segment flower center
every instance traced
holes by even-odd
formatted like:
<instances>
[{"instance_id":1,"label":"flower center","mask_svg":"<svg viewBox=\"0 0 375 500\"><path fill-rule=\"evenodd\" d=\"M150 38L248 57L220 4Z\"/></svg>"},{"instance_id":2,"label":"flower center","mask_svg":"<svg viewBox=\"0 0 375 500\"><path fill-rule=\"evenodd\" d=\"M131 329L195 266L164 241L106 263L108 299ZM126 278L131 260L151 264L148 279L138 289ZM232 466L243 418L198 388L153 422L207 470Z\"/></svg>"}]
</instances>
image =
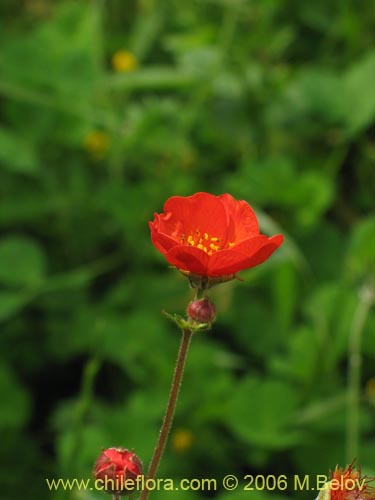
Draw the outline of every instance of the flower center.
<instances>
[{"instance_id":1,"label":"flower center","mask_svg":"<svg viewBox=\"0 0 375 500\"><path fill-rule=\"evenodd\" d=\"M219 237L212 237L207 234L209 233L202 233L198 230L195 230L193 234L190 234L186 239L185 235L181 235L180 238L182 244L187 244L190 246L194 246L199 249L210 255L214 252L221 250L220 241Z\"/></svg>"}]
</instances>

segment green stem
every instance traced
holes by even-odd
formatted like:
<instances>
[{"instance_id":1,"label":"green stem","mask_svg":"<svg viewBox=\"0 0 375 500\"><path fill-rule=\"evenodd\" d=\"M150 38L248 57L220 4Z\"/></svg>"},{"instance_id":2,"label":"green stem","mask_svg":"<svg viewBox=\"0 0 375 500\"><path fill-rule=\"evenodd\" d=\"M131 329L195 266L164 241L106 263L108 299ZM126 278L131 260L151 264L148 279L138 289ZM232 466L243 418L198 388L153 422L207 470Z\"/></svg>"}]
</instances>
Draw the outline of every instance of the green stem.
<instances>
[{"instance_id":1,"label":"green stem","mask_svg":"<svg viewBox=\"0 0 375 500\"><path fill-rule=\"evenodd\" d=\"M171 387L168 403L156 446L154 452L146 477L146 481L155 477L158 467L164 451L172 423L174 415L182 379L186 360L192 335L192 331L186 327L183 331L176 364ZM147 500L150 492L146 486L141 495L139 500Z\"/></svg>"},{"instance_id":2,"label":"green stem","mask_svg":"<svg viewBox=\"0 0 375 500\"><path fill-rule=\"evenodd\" d=\"M222 53L227 56L230 50L232 44L235 37L237 26L240 18L241 10L241 2L235 1L225 10L224 15L224 19L222 27L221 40Z\"/></svg>"},{"instance_id":3,"label":"green stem","mask_svg":"<svg viewBox=\"0 0 375 500\"><path fill-rule=\"evenodd\" d=\"M373 291L369 288L364 288L360 293L360 299L354 315L349 338L349 354L348 377L347 400L347 433L346 437L347 455L347 462L351 463L354 458L358 458L360 431L360 398L361 376L361 368L362 362L361 349L362 333L374 298Z\"/></svg>"},{"instance_id":4,"label":"green stem","mask_svg":"<svg viewBox=\"0 0 375 500\"><path fill-rule=\"evenodd\" d=\"M82 378L80 394L77 404L75 412L73 425L74 441L73 447L72 447L68 463L71 470L75 470L77 457L79 455L79 451L82 445L82 434L86 416L92 402L93 394L93 389L96 375L100 369L101 361L98 356L94 354L86 363L84 367Z\"/></svg>"}]
</instances>

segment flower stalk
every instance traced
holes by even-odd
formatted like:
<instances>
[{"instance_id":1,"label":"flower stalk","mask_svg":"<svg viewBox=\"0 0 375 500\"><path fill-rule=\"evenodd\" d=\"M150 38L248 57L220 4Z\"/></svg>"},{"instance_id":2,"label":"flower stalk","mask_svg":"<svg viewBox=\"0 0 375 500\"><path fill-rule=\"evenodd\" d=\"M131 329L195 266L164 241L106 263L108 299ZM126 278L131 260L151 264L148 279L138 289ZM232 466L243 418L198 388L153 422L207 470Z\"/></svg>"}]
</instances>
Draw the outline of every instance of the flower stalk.
<instances>
[{"instance_id":1,"label":"flower stalk","mask_svg":"<svg viewBox=\"0 0 375 500\"><path fill-rule=\"evenodd\" d=\"M168 263L180 271L189 281L190 286L195 290L194 298L186 308L187 318L162 311L181 330L182 335L167 405L157 441L139 500L148 500L149 494L148 483L155 478L167 441L172 425L191 340L194 333L209 330L216 317L216 306L208 299L207 290L216 285L238 278L236 272L256 266L267 260L283 242L283 235L279 234L270 237L260 234L258 221L255 213L248 203L243 200L236 201L229 193L217 196L208 193L200 192L188 197L175 196L168 199L164 205L164 212L160 214L155 213L153 222L149 222L152 242L157 250L164 255ZM141 476L141 463L134 453L122 448L112 448L107 450L100 456L94 469L94 475L114 476L118 478L124 478L128 475ZM109 490L113 495L111 500L119 500L121 494L133 493L124 488L118 491ZM110 461L114 461L114 467L108 467Z\"/></svg>"},{"instance_id":2,"label":"flower stalk","mask_svg":"<svg viewBox=\"0 0 375 500\"><path fill-rule=\"evenodd\" d=\"M346 438L347 454L348 461L354 457L358 457L360 434L360 402L361 370L362 360L361 351L362 335L367 318L374 300L374 289L370 286L364 286L360 291L359 298L359 302L354 316L349 339L349 356L348 377L347 400L347 434Z\"/></svg>"},{"instance_id":3,"label":"flower stalk","mask_svg":"<svg viewBox=\"0 0 375 500\"><path fill-rule=\"evenodd\" d=\"M139 500L147 500L150 492L147 488L147 479L154 479L164 451L173 420L177 401L181 385L186 360L193 332L193 330L187 327L182 330L182 336L178 354L167 406L165 414L160 431L158 439L150 465L146 477L146 486L141 495Z\"/></svg>"}]
</instances>

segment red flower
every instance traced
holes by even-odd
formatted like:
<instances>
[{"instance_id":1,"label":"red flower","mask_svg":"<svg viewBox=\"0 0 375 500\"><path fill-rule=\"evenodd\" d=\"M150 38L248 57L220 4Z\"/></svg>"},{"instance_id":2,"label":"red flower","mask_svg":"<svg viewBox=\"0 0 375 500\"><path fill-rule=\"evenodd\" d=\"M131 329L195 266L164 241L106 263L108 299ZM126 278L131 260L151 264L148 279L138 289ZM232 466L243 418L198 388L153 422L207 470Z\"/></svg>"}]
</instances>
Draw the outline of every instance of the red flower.
<instances>
[{"instance_id":1,"label":"red flower","mask_svg":"<svg viewBox=\"0 0 375 500\"><path fill-rule=\"evenodd\" d=\"M374 478L361 477L360 471L356 469L354 463L350 464L344 470L338 466L331 475L331 480L329 484L330 500L375 500L375 488L368 484L375 480Z\"/></svg>"},{"instance_id":2,"label":"red flower","mask_svg":"<svg viewBox=\"0 0 375 500\"><path fill-rule=\"evenodd\" d=\"M142 474L142 464L135 454L124 448L108 448L101 453L94 466L93 474L96 480L100 480L105 491L124 495L133 491L137 488L136 478Z\"/></svg>"},{"instance_id":3,"label":"red flower","mask_svg":"<svg viewBox=\"0 0 375 500\"><path fill-rule=\"evenodd\" d=\"M269 237L260 234L256 215L248 203L242 200L238 201L228 194L217 196L202 192L186 197L176 196L169 198L164 205L164 214L155 214L154 221L149 223L151 231L151 236L154 246L165 256L167 261L181 271L208 278L228 277L242 270L256 266L268 259L271 255L283 242L282 234Z\"/></svg>"}]
</instances>

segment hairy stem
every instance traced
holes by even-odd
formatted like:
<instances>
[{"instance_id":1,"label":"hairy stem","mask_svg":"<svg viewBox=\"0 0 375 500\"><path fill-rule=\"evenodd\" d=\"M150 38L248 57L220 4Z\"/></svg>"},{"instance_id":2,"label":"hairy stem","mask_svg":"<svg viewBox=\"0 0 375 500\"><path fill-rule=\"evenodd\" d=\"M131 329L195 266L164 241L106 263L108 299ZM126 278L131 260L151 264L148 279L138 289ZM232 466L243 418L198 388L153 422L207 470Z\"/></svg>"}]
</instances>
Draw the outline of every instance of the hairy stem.
<instances>
[{"instance_id":1,"label":"hairy stem","mask_svg":"<svg viewBox=\"0 0 375 500\"><path fill-rule=\"evenodd\" d=\"M153 479L155 476L162 456L164 451L172 423L182 379L186 360L192 335L192 331L186 327L182 332L182 336L176 364L171 387L168 403L156 446L154 452L149 468L146 479ZM147 500L150 492L146 486L141 495L140 500Z\"/></svg>"}]
</instances>

